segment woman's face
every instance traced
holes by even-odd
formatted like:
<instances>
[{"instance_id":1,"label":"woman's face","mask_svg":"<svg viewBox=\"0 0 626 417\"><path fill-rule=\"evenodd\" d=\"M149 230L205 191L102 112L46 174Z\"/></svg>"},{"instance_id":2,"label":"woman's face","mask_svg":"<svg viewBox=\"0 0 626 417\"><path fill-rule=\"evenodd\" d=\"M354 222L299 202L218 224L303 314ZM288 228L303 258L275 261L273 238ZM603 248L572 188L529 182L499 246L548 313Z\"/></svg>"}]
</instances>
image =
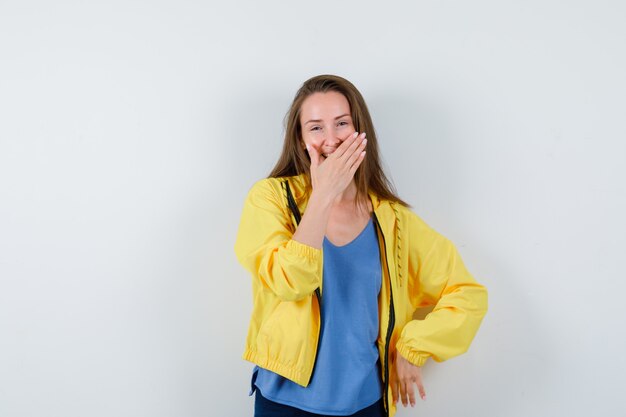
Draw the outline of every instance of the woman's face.
<instances>
[{"instance_id":1,"label":"woman's face","mask_svg":"<svg viewBox=\"0 0 626 417\"><path fill-rule=\"evenodd\" d=\"M316 149L320 154L326 157L330 154L346 139L355 132L350 112L350 106L347 100L343 94L334 91L330 91L325 93L315 93L306 98L301 105L300 114L300 120L303 143L300 144L305 148L308 144Z\"/></svg>"}]
</instances>

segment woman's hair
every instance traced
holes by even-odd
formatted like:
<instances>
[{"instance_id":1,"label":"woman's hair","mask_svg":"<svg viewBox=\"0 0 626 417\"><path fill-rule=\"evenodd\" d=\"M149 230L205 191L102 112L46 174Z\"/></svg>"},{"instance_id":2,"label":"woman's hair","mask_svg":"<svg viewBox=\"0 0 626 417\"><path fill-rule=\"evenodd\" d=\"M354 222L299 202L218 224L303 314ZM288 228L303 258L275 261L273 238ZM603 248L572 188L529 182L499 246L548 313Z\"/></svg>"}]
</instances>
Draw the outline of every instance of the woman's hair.
<instances>
[{"instance_id":1,"label":"woman's hair","mask_svg":"<svg viewBox=\"0 0 626 417\"><path fill-rule=\"evenodd\" d=\"M302 104L306 98L315 93L325 93L331 91L341 93L348 101L354 127L357 132L366 132L368 141L366 156L356 171L354 176L357 188L355 204L364 200L367 196L368 190L373 191L379 198L394 201L408 207L411 207L396 195L395 188L384 172L381 163L376 135L370 115L362 95L352 83L341 77L333 75L318 75L304 82L296 94L289 110L285 118L285 137L282 152L278 161L268 177L273 178L292 176L303 174L306 182L306 194L309 195L312 190L310 174L310 157L300 144L302 139L302 129L300 121L300 113Z\"/></svg>"}]
</instances>

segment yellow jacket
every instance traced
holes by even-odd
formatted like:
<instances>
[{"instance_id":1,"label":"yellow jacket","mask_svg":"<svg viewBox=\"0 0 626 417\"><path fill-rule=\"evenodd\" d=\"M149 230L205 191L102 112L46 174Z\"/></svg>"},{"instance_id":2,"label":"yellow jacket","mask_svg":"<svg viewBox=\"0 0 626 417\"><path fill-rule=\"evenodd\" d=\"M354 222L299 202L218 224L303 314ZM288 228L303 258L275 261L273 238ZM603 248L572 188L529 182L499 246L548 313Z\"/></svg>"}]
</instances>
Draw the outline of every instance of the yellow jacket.
<instances>
[{"instance_id":1,"label":"yellow jacket","mask_svg":"<svg viewBox=\"0 0 626 417\"><path fill-rule=\"evenodd\" d=\"M415 366L422 366L430 356L439 363L467 351L487 310L487 289L475 281L465 267L454 245L431 228L408 208L387 200L381 200L369 192L381 251L382 284L379 296L379 336L377 342L380 357L385 409L390 417L396 413L389 381L389 369L395 366L395 354L399 353ZM243 358L305 387L309 384L315 362L320 326L320 302L323 298L323 251L292 240L300 215L306 208L305 184L303 174L295 177L262 179L253 185L244 204L234 250L238 260L252 275L253 308ZM289 180L289 186L299 213L289 210L285 180ZM423 320L412 319L416 309L435 306Z\"/></svg>"}]
</instances>

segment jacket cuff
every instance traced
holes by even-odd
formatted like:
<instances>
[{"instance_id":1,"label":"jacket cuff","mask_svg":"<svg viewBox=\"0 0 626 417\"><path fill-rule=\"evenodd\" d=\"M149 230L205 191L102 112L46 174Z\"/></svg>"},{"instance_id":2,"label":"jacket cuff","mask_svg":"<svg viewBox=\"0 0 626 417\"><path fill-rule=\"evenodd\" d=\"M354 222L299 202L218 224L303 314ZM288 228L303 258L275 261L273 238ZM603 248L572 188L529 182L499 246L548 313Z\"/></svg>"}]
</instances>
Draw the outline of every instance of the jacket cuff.
<instances>
[{"instance_id":1,"label":"jacket cuff","mask_svg":"<svg viewBox=\"0 0 626 417\"><path fill-rule=\"evenodd\" d=\"M302 243L292 239L286 243L286 249L302 257L306 258L311 261L316 261L321 257L322 250L313 247Z\"/></svg>"},{"instance_id":2,"label":"jacket cuff","mask_svg":"<svg viewBox=\"0 0 626 417\"><path fill-rule=\"evenodd\" d=\"M426 362L429 356L428 354L412 349L408 346L404 344L399 340L396 345L397 354L399 354L407 360L414 365L419 367L423 366Z\"/></svg>"}]
</instances>

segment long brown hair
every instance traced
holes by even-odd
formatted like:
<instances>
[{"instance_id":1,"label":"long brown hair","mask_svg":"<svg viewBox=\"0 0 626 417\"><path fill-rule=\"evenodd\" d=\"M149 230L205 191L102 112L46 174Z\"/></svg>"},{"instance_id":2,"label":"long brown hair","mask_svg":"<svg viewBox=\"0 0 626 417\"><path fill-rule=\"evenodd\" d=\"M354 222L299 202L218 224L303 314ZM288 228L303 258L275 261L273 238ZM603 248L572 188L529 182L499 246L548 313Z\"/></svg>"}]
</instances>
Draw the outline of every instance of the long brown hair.
<instances>
[{"instance_id":1,"label":"long brown hair","mask_svg":"<svg viewBox=\"0 0 626 417\"><path fill-rule=\"evenodd\" d=\"M278 161L268 177L277 178L305 174L306 188L306 194L309 195L312 190L310 174L310 158L307 152L300 145L302 137L300 118L301 106L305 99L314 93L338 92L345 96L349 104L353 124L357 132L366 132L368 141L366 157L356 171L354 176L357 189L355 204L366 199L369 190L373 191L379 198L397 202L407 207L411 207L397 196L394 186L384 173L380 159L376 135L370 115L365 102L361 94L353 84L344 78L334 75L318 75L304 82L296 94L289 110L285 118L285 137L282 152Z\"/></svg>"}]
</instances>

